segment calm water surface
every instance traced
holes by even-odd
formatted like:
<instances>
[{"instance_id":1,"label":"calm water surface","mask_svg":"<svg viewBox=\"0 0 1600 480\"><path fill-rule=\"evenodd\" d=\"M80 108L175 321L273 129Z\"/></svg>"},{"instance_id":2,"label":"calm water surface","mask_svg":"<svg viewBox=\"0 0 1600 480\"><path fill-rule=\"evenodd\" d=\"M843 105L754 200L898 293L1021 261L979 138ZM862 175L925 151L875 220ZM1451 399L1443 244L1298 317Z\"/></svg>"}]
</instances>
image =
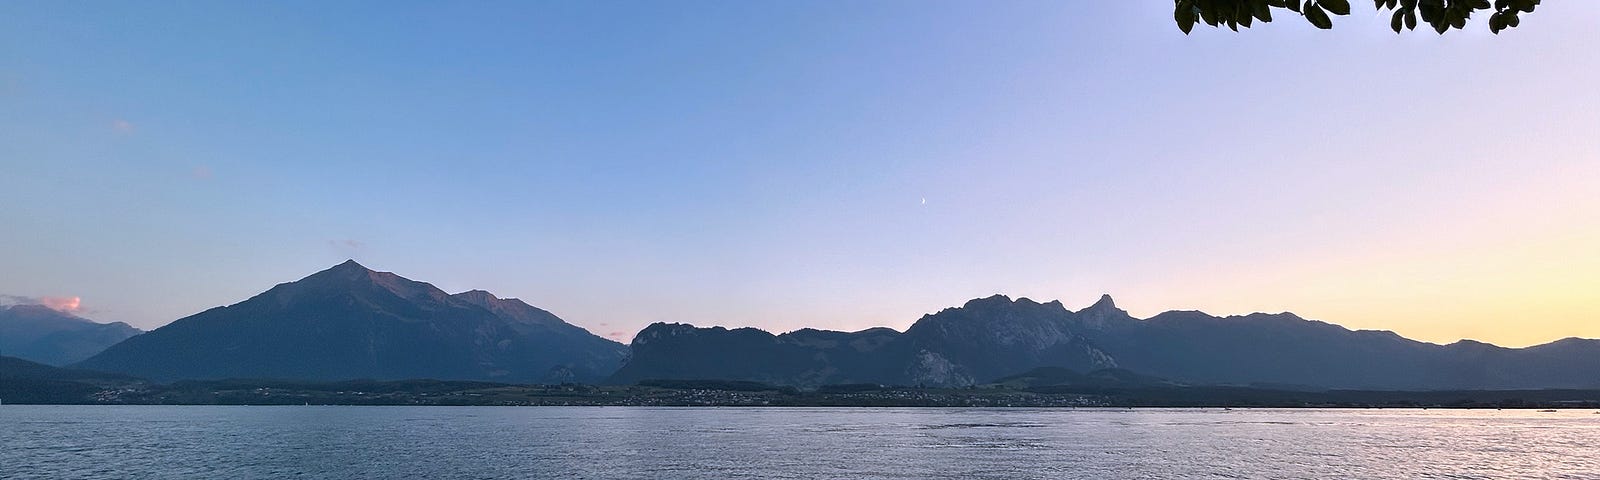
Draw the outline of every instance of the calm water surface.
<instances>
[{"instance_id":1,"label":"calm water surface","mask_svg":"<svg viewBox=\"0 0 1600 480\"><path fill-rule=\"evenodd\" d=\"M1543 478L1600 479L1600 415L1586 409L1556 412L1428 410L1080 410L861 408L405 407L6 406L0 406L0 478L590 478L594 479L781 478L991 478L995 479L1300 478Z\"/></svg>"}]
</instances>

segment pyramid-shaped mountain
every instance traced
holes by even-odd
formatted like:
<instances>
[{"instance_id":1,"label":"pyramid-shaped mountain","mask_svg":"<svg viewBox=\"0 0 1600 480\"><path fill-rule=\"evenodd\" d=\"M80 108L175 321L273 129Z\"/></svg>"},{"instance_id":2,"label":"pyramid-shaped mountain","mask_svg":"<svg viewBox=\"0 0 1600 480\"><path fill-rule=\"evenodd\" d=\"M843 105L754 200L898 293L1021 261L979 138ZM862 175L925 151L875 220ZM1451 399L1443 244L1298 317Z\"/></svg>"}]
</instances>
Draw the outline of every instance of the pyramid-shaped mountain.
<instances>
[{"instance_id":1,"label":"pyramid-shaped mountain","mask_svg":"<svg viewBox=\"0 0 1600 480\"><path fill-rule=\"evenodd\" d=\"M157 380L243 378L311 380L431 378L435 379L522 382L592 381L609 375L625 357L626 347L565 322L554 315L514 299L502 299L481 290L451 295L430 284L411 280L392 273L373 271L351 260L297 281L281 284L238 304L203 311L116 345L76 365L81 368L125 373Z\"/></svg>"}]
</instances>

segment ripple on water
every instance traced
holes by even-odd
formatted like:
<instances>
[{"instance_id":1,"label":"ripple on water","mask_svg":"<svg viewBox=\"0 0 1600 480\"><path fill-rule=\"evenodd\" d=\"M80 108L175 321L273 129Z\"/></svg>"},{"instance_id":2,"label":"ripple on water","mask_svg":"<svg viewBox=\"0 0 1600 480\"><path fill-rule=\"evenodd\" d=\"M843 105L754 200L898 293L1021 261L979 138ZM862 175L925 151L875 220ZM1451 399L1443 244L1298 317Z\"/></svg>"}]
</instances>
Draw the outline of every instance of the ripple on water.
<instances>
[{"instance_id":1,"label":"ripple on water","mask_svg":"<svg viewBox=\"0 0 1600 480\"><path fill-rule=\"evenodd\" d=\"M1476 411L1371 410L1125 410L820 408L694 409L672 408L212 407L6 406L0 408L0 478L398 478L506 478L551 477L590 479L785 478L950 479L1335 478L1593 478L1600 469L1600 455L1594 447L1600 417L1586 411L1552 413Z\"/></svg>"}]
</instances>

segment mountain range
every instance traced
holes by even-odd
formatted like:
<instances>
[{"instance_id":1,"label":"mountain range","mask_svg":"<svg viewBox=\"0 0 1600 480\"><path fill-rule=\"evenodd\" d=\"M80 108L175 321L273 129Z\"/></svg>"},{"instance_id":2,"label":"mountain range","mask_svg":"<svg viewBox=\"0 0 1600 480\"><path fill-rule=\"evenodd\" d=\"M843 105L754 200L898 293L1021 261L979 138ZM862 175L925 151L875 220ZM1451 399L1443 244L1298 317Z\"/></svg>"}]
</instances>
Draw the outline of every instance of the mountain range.
<instances>
[{"instance_id":1,"label":"mountain range","mask_svg":"<svg viewBox=\"0 0 1600 480\"><path fill-rule=\"evenodd\" d=\"M140 334L140 330L121 322L99 323L78 316L41 305L24 304L0 308L0 355L10 356L50 365L60 366L80 361L130 337Z\"/></svg>"},{"instance_id":2,"label":"mountain range","mask_svg":"<svg viewBox=\"0 0 1600 480\"><path fill-rule=\"evenodd\" d=\"M1074 312L1057 300L1046 303L994 294L924 316L904 331L882 328L846 332L805 329L775 335L755 328L700 327L675 323L652 323L626 345L594 335L528 303L478 290L449 294L436 287L349 261L293 282L283 283L237 304L209 309L113 345L71 367L162 381L245 378L305 381L434 379L526 383L603 383L630 385L645 381L724 380L807 388L834 385L890 385L943 387L1022 385L1031 388L1059 385L1207 385L1281 389L1458 390L1600 388L1600 341L1571 338L1528 348L1504 348L1471 340L1441 345L1410 340L1388 331L1354 330L1285 313L1218 317L1195 311L1170 311L1141 320L1126 313L1109 296ZM13 307L5 314L19 318L51 312ZM22 356L60 366L67 360ZM26 337L6 334L7 342Z\"/></svg>"},{"instance_id":3,"label":"mountain range","mask_svg":"<svg viewBox=\"0 0 1600 480\"><path fill-rule=\"evenodd\" d=\"M113 346L78 364L78 368L128 374L156 380L246 378L314 380L430 378L535 383L590 382L602 379L614 371L625 356L626 346L565 322L554 315L516 299L502 298L477 290L451 295L428 283L410 280L392 273L372 271L352 260L296 281L282 284L237 304L209 309Z\"/></svg>"},{"instance_id":4,"label":"mountain range","mask_svg":"<svg viewBox=\"0 0 1600 480\"><path fill-rule=\"evenodd\" d=\"M750 328L732 329L657 322L641 331L631 344L632 357L609 380L617 384L657 378L745 380L804 387L831 384L872 383L895 385L960 386L985 384L1039 367L1056 367L1081 372L1118 369L1186 384L1359 389L1495 389L1600 387L1600 340L1571 338L1529 348L1505 348L1468 340L1441 346L1407 339L1388 331L1354 330L1285 313L1219 317L1193 311L1169 311L1147 319L1135 319L1106 296L1087 308L1072 312L1057 301L1046 303L995 295L924 316L904 332L881 328L852 332L803 330L777 335Z\"/></svg>"}]
</instances>

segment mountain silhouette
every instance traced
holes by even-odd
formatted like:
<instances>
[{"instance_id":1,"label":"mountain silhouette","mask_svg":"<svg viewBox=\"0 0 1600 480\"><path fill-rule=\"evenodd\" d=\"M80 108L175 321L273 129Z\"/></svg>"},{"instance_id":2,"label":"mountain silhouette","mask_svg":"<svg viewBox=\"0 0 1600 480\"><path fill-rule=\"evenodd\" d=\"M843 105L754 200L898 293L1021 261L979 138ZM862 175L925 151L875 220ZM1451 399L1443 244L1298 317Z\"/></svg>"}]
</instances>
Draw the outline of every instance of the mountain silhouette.
<instances>
[{"instance_id":1,"label":"mountain silhouette","mask_svg":"<svg viewBox=\"0 0 1600 480\"><path fill-rule=\"evenodd\" d=\"M80 361L102 351L106 348L143 332L122 322L100 323L40 305L14 305L9 307L0 307L0 355L10 356L48 365L59 366Z\"/></svg>"},{"instance_id":2,"label":"mountain silhouette","mask_svg":"<svg viewBox=\"0 0 1600 480\"><path fill-rule=\"evenodd\" d=\"M157 380L241 378L267 378L313 380L428 378L450 380L490 380L510 382L544 382L595 381L611 373L625 356L626 347L569 324L554 315L514 299L502 299L481 290L451 295L430 284L411 280L395 274L370 270L352 260L293 282L281 284L238 304L206 310L116 345L76 365L80 368L129 374Z\"/></svg>"},{"instance_id":3,"label":"mountain silhouette","mask_svg":"<svg viewBox=\"0 0 1600 480\"><path fill-rule=\"evenodd\" d=\"M732 330L659 323L646 328L632 341L632 356L609 381L622 384L648 379L703 379L748 380L796 386L855 383L945 386L977 385L1047 366L1079 372L1124 371L1191 384L1404 390L1560 388L1600 388L1600 340L1568 339L1528 348L1507 348L1469 341L1440 345L1406 339L1389 331L1354 330L1285 313L1218 317L1195 311L1169 311L1147 319L1133 318L1108 296L1075 313L1056 301L1045 303L996 295L924 316L903 333L881 327L854 333L806 330L776 335L750 328Z\"/></svg>"},{"instance_id":4,"label":"mountain silhouette","mask_svg":"<svg viewBox=\"0 0 1600 480\"><path fill-rule=\"evenodd\" d=\"M1056 302L1041 304L1025 299L1016 301L997 295L923 317L903 333L884 327L849 333L808 329L777 335L750 328L732 330L659 323L647 327L632 341L632 357L610 380L619 384L648 379L735 379L801 386L856 383L943 386L973 385L1037 367L1054 366L1086 371L1117 366L1111 357L1073 331L1057 314L1066 310Z\"/></svg>"}]
</instances>

